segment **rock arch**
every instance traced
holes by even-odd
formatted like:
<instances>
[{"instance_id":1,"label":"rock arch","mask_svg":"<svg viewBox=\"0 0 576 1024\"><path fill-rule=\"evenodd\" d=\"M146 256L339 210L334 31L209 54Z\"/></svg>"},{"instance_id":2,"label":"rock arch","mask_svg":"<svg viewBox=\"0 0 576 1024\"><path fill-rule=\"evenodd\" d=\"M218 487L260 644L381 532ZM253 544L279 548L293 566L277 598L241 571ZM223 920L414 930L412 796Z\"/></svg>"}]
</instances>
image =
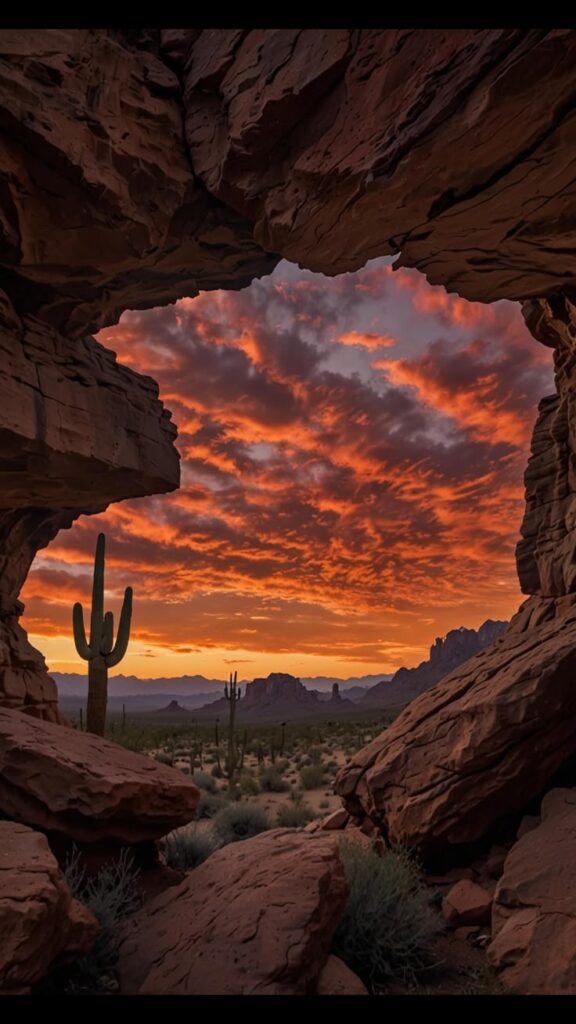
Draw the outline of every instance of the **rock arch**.
<instances>
[{"instance_id":1,"label":"rock arch","mask_svg":"<svg viewBox=\"0 0 576 1024\"><path fill-rule=\"evenodd\" d=\"M464 696L483 674L500 679L503 662L524 661L524 675L509 684L526 695L513 740L525 754L531 712L553 728L573 710L566 678L572 670L573 604L576 590L573 391L576 336L576 83L576 33L566 30L54 30L2 30L0 51L0 704L58 720L55 687L18 624L20 589L36 551L83 512L98 512L115 500L174 489L180 482L173 427L152 381L121 366L90 335L127 309L161 305L202 289L242 287L284 257L326 274L356 269L372 257L389 253L466 298L488 302L502 297L523 301L527 324L537 340L555 348L558 394L542 402L527 479L527 510L517 556L520 579L529 599L500 646L475 661L474 678L451 677L459 720L484 721L480 751L467 733L457 733L435 690L412 705L421 730L431 744L444 736L435 815L423 818L418 795L424 765L391 793L412 754L403 718L389 744L362 757L338 783L353 810L372 815L392 833L419 841L449 842L471 837L482 801L468 802L456 835L446 810L455 795L449 779L469 770L495 775L504 811L526 795L504 783L520 762L506 754L511 721L482 715ZM573 743L570 730L554 747L540 735L538 784ZM529 682L546 670L547 692Z\"/></svg>"}]
</instances>

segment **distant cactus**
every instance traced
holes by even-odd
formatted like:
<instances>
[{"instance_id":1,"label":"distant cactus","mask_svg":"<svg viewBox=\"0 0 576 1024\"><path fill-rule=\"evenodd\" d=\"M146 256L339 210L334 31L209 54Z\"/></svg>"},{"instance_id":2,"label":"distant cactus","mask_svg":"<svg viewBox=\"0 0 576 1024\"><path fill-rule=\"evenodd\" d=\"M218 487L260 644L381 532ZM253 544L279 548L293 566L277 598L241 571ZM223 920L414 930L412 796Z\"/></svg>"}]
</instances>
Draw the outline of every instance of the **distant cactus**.
<instances>
[{"instance_id":1,"label":"distant cactus","mask_svg":"<svg viewBox=\"0 0 576 1024\"><path fill-rule=\"evenodd\" d=\"M125 655L129 640L132 609L133 588L126 588L120 618L116 643L113 639L114 625L112 612L103 613L104 594L105 534L100 533L97 540L94 569L90 626L90 641L86 640L83 606L78 602L73 607L73 632L77 653L88 662L88 693L86 731L102 736L105 730L107 698L108 669L117 665Z\"/></svg>"},{"instance_id":2,"label":"distant cactus","mask_svg":"<svg viewBox=\"0 0 576 1024\"><path fill-rule=\"evenodd\" d=\"M220 758L219 718L215 722L215 752L217 769L221 777L227 778L229 782L229 791L233 790L236 773L243 768L247 743L247 734L245 730L242 741L240 745L235 731L235 718L236 706L241 697L241 691L237 684L237 673L235 672L233 678L230 672L229 682L225 684L224 698L230 703L230 712L228 724L228 735L227 752L223 769Z\"/></svg>"}]
</instances>

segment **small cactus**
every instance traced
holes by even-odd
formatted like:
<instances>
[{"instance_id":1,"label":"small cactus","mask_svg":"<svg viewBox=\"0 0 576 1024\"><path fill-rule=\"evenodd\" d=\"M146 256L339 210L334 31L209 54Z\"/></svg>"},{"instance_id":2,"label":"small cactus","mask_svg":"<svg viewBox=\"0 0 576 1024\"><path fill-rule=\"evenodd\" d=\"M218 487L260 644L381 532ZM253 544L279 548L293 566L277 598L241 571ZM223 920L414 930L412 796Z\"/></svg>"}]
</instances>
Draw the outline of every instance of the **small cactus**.
<instances>
[{"instance_id":1,"label":"small cactus","mask_svg":"<svg viewBox=\"0 0 576 1024\"><path fill-rule=\"evenodd\" d=\"M88 662L88 695L86 725L86 731L102 736L105 730L107 698L108 669L117 665L125 655L129 640L132 609L132 588L126 588L120 618L116 643L113 638L114 626L112 611L104 613L104 582L105 536L102 532L97 540L94 569L89 643L86 638L82 603L77 602L73 608L73 632L77 653Z\"/></svg>"}]
</instances>

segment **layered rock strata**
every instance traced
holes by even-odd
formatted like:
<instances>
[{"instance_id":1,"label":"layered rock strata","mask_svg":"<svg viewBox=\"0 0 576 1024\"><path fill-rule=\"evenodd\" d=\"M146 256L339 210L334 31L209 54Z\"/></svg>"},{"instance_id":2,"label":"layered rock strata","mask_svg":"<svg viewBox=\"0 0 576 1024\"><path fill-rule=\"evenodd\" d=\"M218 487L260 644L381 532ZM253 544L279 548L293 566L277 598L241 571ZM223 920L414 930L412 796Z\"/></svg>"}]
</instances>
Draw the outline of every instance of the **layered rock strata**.
<instances>
[{"instance_id":1,"label":"layered rock strata","mask_svg":"<svg viewBox=\"0 0 576 1024\"><path fill-rule=\"evenodd\" d=\"M41 830L84 843L140 844L158 838L193 819L199 796L198 788L179 771L158 763L154 758L132 752L102 738L35 718L21 712L0 708L0 815Z\"/></svg>"}]
</instances>

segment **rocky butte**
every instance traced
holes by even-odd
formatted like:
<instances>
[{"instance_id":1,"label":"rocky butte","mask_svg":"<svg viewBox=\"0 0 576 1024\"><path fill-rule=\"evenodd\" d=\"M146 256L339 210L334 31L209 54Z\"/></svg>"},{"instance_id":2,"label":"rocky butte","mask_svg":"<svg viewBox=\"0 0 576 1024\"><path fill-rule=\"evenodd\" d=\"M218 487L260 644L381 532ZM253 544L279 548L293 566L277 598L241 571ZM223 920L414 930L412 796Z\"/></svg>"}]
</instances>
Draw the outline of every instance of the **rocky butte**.
<instances>
[{"instance_id":1,"label":"rocky butte","mask_svg":"<svg viewBox=\"0 0 576 1024\"><path fill-rule=\"evenodd\" d=\"M152 765L63 726L54 685L19 624L19 593L36 552L82 513L97 513L120 499L173 490L180 481L174 427L152 380L125 369L91 335L126 309L160 305L205 288L240 288L284 258L329 275L356 269L373 257L390 254L468 300L519 300L534 340L554 349L557 391L540 402L526 478L526 510L516 559L525 602L501 637L416 700L339 774L337 790L356 819L368 819L389 839L438 855L489 835L497 821L540 799L576 745L576 501L574 485L576 354L576 33L566 29L440 29L122 30L3 30L0 36L0 706L0 813L26 826L68 828L72 834L157 835L194 814L196 787L164 766ZM522 898L541 907L519 921L525 941L539 941L542 987L550 976L545 940L552 889L527 895L521 850L539 846L529 835L509 868ZM515 959L514 986L529 986L510 904L512 884L501 889L494 925L507 933L492 955L499 966ZM571 798L544 803L542 843L573 843ZM82 949L77 911L53 881L53 864L42 846L46 884L70 915L70 945ZM11 839L14 861L36 856L33 836L17 829ZM310 893L331 857L309 850ZM576 992L575 958L566 956L559 989ZM162 794L139 827L143 792ZM79 772L88 763L95 819ZM152 966L142 963L138 982L150 991ZM24 990L35 972L21 968L13 983ZM22 747L29 755L29 768L22 774ZM563 924L575 927L572 903ZM268 977L259 979L260 991L272 991ZM193 892L182 897L195 914Z\"/></svg>"}]
</instances>

